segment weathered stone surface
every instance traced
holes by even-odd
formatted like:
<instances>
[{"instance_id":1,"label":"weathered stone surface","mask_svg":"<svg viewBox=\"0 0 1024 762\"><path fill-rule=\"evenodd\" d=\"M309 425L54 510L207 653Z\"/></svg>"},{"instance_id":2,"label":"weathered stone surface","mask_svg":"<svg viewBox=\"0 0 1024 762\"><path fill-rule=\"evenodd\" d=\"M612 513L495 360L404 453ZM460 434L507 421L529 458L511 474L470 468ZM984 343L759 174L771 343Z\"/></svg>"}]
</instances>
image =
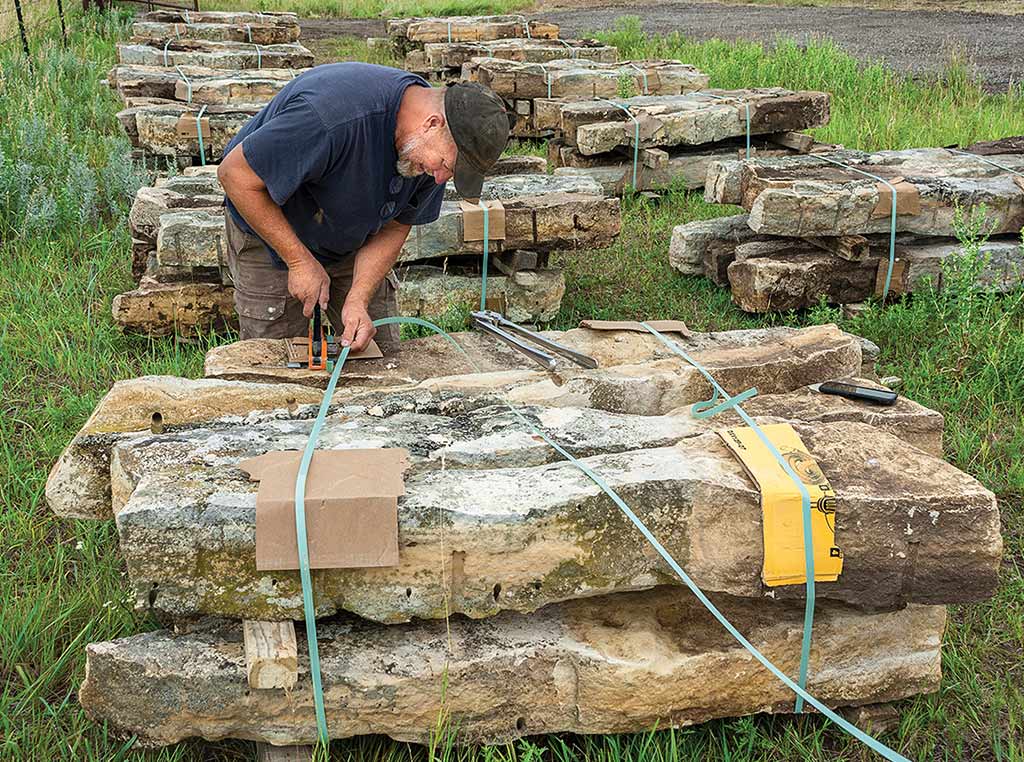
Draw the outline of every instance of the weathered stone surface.
<instances>
[{"instance_id":1,"label":"weathered stone surface","mask_svg":"<svg viewBox=\"0 0 1024 762\"><path fill-rule=\"evenodd\" d=\"M188 9L161 9L149 11L138 16L139 21L151 22L192 24L197 23L232 24L253 24L292 27L298 27L299 19L298 14L291 12L274 11L264 12L230 11L196 11Z\"/></svg>"},{"instance_id":2,"label":"weathered stone surface","mask_svg":"<svg viewBox=\"0 0 1024 762\"><path fill-rule=\"evenodd\" d=\"M510 155L500 157L491 168L488 174L490 176L496 176L530 174L547 174L547 161L543 156L523 155Z\"/></svg>"},{"instance_id":3,"label":"weathered stone surface","mask_svg":"<svg viewBox=\"0 0 1024 762\"><path fill-rule=\"evenodd\" d=\"M637 168L636 184L638 190L658 190L681 186L690 189L704 188L708 169L713 161L746 157L745 141L732 140L696 149L674 150L668 154L665 162L654 166L640 159ZM620 196L625 188L633 188L633 166L631 149L625 153L615 152L593 156L585 156L572 147L563 145L557 138L549 141L549 162L555 167L554 176L590 177L600 183L606 195ZM752 154L758 156L786 156L794 152L756 139L752 144Z\"/></svg>"},{"instance_id":4,"label":"weathered stone surface","mask_svg":"<svg viewBox=\"0 0 1024 762\"><path fill-rule=\"evenodd\" d=\"M463 275L445 272L441 267L412 266L397 270L401 286L398 292L399 311L402 315L436 319L458 312L466 312L479 308L482 280L479 275ZM518 272L511 275L489 274L487 282L487 300L499 300L502 314L514 321L530 323L550 321L558 313L565 290L564 276L561 270L544 269Z\"/></svg>"},{"instance_id":5,"label":"weathered stone surface","mask_svg":"<svg viewBox=\"0 0 1024 762\"><path fill-rule=\"evenodd\" d=\"M583 60L609 64L616 63L618 55L618 49L595 40L569 40L530 38L515 38L489 42L448 43L444 42L424 44L421 56L407 58L407 64L411 61L418 64L422 70L433 72L449 72L459 74L462 67L476 58L493 58L528 63L543 63L566 59Z\"/></svg>"},{"instance_id":6,"label":"weathered stone surface","mask_svg":"<svg viewBox=\"0 0 1024 762\"><path fill-rule=\"evenodd\" d=\"M865 262L853 262L821 252L816 247L796 239L779 239L781 251L744 251L746 244L736 248L736 261L728 265L728 280L736 305L748 312L800 309L812 306L823 299L832 304L859 303L881 292L888 267L888 242L872 241L871 256ZM912 241L897 244L897 254L890 286L890 294L910 293L921 289L927 281L940 288L944 287L942 262L950 257L963 254L961 244L944 240L929 243ZM1024 250L1018 240L990 240L980 246L978 254L980 260L976 288L1004 292L1019 288L1024 282Z\"/></svg>"},{"instance_id":7,"label":"weathered stone surface","mask_svg":"<svg viewBox=\"0 0 1024 762\"><path fill-rule=\"evenodd\" d=\"M162 42L168 39L195 39L213 41L226 41L245 42L262 45L293 43L299 39L300 31L298 24L283 24L256 22L242 24L236 23L216 23L206 22L178 23L154 21L137 21L132 26L133 40L143 42L158 40Z\"/></svg>"},{"instance_id":8,"label":"weathered stone surface","mask_svg":"<svg viewBox=\"0 0 1024 762\"><path fill-rule=\"evenodd\" d=\"M183 39L170 41L167 46L138 43L122 43L117 45L119 63L152 66L176 66L181 65L198 66L219 69L255 69L262 68L303 69L314 65L313 54L301 44L295 43L260 46L257 54L256 45L240 42L223 42Z\"/></svg>"},{"instance_id":9,"label":"weathered stone surface","mask_svg":"<svg viewBox=\"0 0 1024 762\"><path fill-rule=\"evenodd\" d=\"M135 119L140 146L156 154L174 156L183 154L198 157L200 153L199 141L193 128L191 135L178 133L179 120L195 121L201 108L181 103L172 102L167 104L143 107L135 110ZM262 107L257 104L229 104L207 107L201 119L208 122L210 134L204 137L203 150L207 162L220 160L227 144Z\"/></svg>"},{"instance_id":10,"label":"weathered stone surface","mask_svg":"<svg viewBox=\"0 0 1024 762\"><path fill-rule=\"evenodd\" d=\"M447 424L433 420L417 426L414 415L400 414L391 422L386 414L375 428L354 416L326 424L319 447L407 446L435 463L408 472L399 506L400 563L392 569L318 570L315 581L318 616L343 609L382 623L444 616L450 611L482 618L506 609L528 612L560 600L640 589L661 583L680 584L614 504L582 472L567 463L509 467L545 449L513 420L526 451L515 457L513 440L495 422L480 424L483 437L459 435L476 428L471 417ZM235 467L238 459L268 450L295 449L307 440L310 423L279 424L248 426L234 438L222 428L194 433L195 449L185 454L176 435L161 454L161 437L149 434L116 445L111 466L113 496L121 547L138 606L174 616L207 614L275 620L300 617L302 603L297 573L255 571L255 484ZM842 422L795 426L837 493L836 540L846 556L839 582L818 585L817 596L874 608L899 608L908 602L945 603L987 598L996 588L1002 546L995 497L970 476L884 432L860 423ZM614 451L644 437L674 436L673 428L646 416L629 425L594 418L565 433L555 421L576 415L572 409L530 409L572 451L611 450L585 459L623 498L703 589L747 597L801 597L803 585L767 589L761 581L763 554L760 492L716 433L687 437L671 446ZM436 574L441 563L462 565L460 579L448 580ZM595 430L618 430L605 444Z\"/></svg>"},{"instance_id":11,"label":"weathered stone surface","mask_svg":"<svg viewBox=\"0 0 1024 762\"><path fill-rule=\"evenodd\" d=\"M675 226L672 232L669 249L669 262L674 269L686 275L698 275L704 273L704 262L710 250L726 248L734 250L736 245L749 241L764 240L766 236L759 236L750 229L745 214L694 221Z\"/></svg>"},{"instance_id":12,"label":"weathered stone surface","mask_svg":"<svg viewBox=\"0 0 1024 762\"><path fill-rule=\"evenodd\" d=\"M826 124L829 117L829 96L825 93L805 91L794 92L777 88L738 91L714 90L677 96L640 96L619 101L631 110L640 122L640 146L645 147L667 147L679 145L699 145L747 135L746 106L750 109L750 133L757 134L797 131ZM613 104L584 101L566 104L560 108L560 129L565 140L585 155L604 153L620 146L632 146L635 139L635 123Z\"/></svg>"},{"instance_id":13,"label":"weathered stone surface","mask_svg":"<svg viewBox=\"0 0 1024 762\"><path fill-rule=\"evenodd\" d=\"M127 332L158 336L177 334L187 336L223 330L233 325L236 321L233 299L233 289L218 284L202 282L190 283L157 283L142 281L136 290L114 296L112 307L113 319Z\"/></svg>"},{"instance_id":14,"label":"weathered stone surface","mask_svg":"<svg viewBox=\"0 0 1024 762\"><path fill-rule=\"evenodd\" d=\"M560 59L543 64L487 58L476 58L462 66L463 78L478 81L505 98L525 99L544 98L561 98L578 100L598 97L617 98L626 84L638 95L677 95L703 89L708 86L709 77L692 66L675 60L643 60L606 64L586 60Z\"/></svg>"},{"instance_id":15,"label":"weathered stone surface","mask_svg":"<svg viewBox=\"0 0 1024 762\"><path fill-rule=\"evenodd\" d=\"M209 210L191 210L161 215L156 246L156 259L158 264L188 268L217 267L224 265L226 256L225 223L223 208L214 207Z\"/></svg>"},{"instance_id":16,"label":"weathered stone surface","mask_svg":"<svg viewBox=\"0 0 1024 762\"><path fill-rule=\"evenodd\" d=\"M707 397L711 392L702 377L651 337L631 332L601 332L579 329L543 334L596 358L602 367L595 371L578 371L560 366L553 375L544 373L521 354L475 331L456 335L457 342L471 355L469 363L439 336L405 341L398 357L353 361L345 367L333 403L349 402L369 388L411 389L429 395L505 393L520 403L587 407L631 414L660 415ZM109 436L92 436L149 429L155 412L165 426L186 426L272 407L292 410L304 400L293 392L295 383L324 388L328 374L285 369L286 354L283 340L247 340L209 350L205 370L210 382L156 376L115 384L50 473L46 494L51 508L60 515L100 518L109 515ZM712 369L726 389L734 395L754 383L764 395L784 393L814 382L854 376L861 372L863 353L860 341L829 325L799 330L783 328L694 335L684 346L703 364ZM238 387L224 386L221 379L239 379ZM251 385L240 381L264 381L270 386Z\"/></svg>"},{"instance_id":17,"label":"weathered stone surface","mask_svg":"<svg viewBox=\"0 0 1024 762\"><path fill-rule=\"evenodd\" d=\"M425 743L435 735L439 717L448 720L461 741L497 743L532 734L633 732L695 723L718 717L793 710L793 695L736 643L688 592L661 590L556 605L530 616L508 614L482 622L426 622L388 627L347 619L318 627L327 719L332 737L381 732L399 740ZM304 637L299 637L300 679L295 690L247 691L241 626L211 623L187 633L154 632L88 646L86 676L78 698L88 714L149 745L167 745L196 735L212 740L234 737L281 743L312 742L317 735ZM943 607L912 606L895 613L864 614L836 604L822 604L816 618L807 690L832 706L885 701L938 690L940 678L940 645L946 617ZM796 673L803 608L789 604L755 602L718 596L714 602L758 650L787 674Z\"/></svg>"},{"instance_id":18,"label":"weathered stone surface","mask_svg":"<svg viewBox=\"0 0 1024 762\"><path fill-rule=\"evenodd\" d=\"M228 72L223 70L194 66L181 66L180 70L158 66L138 66L121 64L110 70L107 81L123 98L140 97L154 97L197 104L266 103L282 88L306 69L246 69Z\"/></svg>"},{"instance_id":19,"label":"weathered stone surface","mask_svg":"<svg viewBox=\"0 0 1024 762\"><path fill-rule=\"evenodd\" d=\"M172 211L182 209L213 209L221 206L224 198L222 189L214 176L188 176L181 175L157 181L156 186L142 186L136 193L129 215L129 223L133 237L149 241L155 244L160 226L160 217Z\"/></svg>"},{"instance_id":20,"label":"weathered stone surface","mask_svg":"<svg viewBox=\"0 0 1024 762\"><path fill-rule=\"evenodd\" d=\"M749 224L753 230L765 234L799 236L888 233L890 225L888 189L875 180L811 155L743 162L720 162L710 166L705 194L709 200L725 203L738 203L751 212ZM940 149L915 149L868 154L854 151L836 152L831 157L891 181L899 180L905 206L898 202L897 231L924 235L955 236L957 214L984 210L992 234L1018 234L1024 224L1024 180L973 156ZM1010 154L991 159L1019 172L1024 170L1024 155Z\"/></svg>"},{"instance_id":21,"label":"weathered stone surface","mask_svg":"<svg viewBox=\"0 0 1024 762\"><path fill-rule=\"evenodd\" d=\"M473 42L513 38L533 38L558 39L558 25L538 20L528 20L522 15L493 15L489 16L448 16L441 18L419 17L389 19L386 23L386 32L389 37L408 43Z\"/></svg>"},{"instance_id":22,"label":"weathered stone surface","mask_svg":"<svg viewBox=\"0 0 1024 762\"><path fill-rule=\"evenodd\" d=\"M551 193L576 194L600 196L602 191L599 184L588 178L557 178L546 174L532 173L515 173L505 176L489 176L482 185L481 198L489 200L497 199L505 203L513 199L529 196L539 196ZM456 200L460 198L453 182L449 181L445 188L445 200ZM533 159L541 157L527 157Z\"/></svg>"}]
</instances>

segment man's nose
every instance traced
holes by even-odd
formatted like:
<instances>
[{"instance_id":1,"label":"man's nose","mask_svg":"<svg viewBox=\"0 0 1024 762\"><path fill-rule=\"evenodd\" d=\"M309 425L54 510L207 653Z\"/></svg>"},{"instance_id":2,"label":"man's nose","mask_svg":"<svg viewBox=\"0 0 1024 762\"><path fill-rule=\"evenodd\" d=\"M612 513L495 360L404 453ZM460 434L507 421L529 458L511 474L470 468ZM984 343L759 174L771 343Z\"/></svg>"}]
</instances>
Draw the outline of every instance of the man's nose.
<instances>
[{"instance_id":1,"label":"man's nose","mask_svg":"<svg viewBox=\"0 0 1024 762\"><path fill-rule=\"evenodd\" d=\"M453 174L446 166L432 172L436 184L443 184L452 178Z\"/></svg>"}]
</instances>

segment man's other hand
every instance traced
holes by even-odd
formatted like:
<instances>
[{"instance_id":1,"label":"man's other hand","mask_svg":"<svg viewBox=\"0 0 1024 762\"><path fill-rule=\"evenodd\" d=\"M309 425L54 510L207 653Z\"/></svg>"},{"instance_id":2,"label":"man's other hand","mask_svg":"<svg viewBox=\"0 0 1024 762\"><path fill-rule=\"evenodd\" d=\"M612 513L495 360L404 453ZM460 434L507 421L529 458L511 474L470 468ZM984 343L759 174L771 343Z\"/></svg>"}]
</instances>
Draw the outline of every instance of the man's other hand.
<instances>
[{"instance_id":1,"label":"man's other hand","mask_svg":"<svg viewBox=\"0 0 1024 762\"><path fill-rule=\"evenodd\" d=\"M346 300L342 310L342 319L344 328L341 342L341 346L350 346L352 352L358 352L364 350L375 334L377 329L372 323L366 304L350 298Z\"/></svg>"},{"instance_id":2,"label":"man's other hand","mask_svg":"<svg viewBox=\"0 0 1024 762\"><path fill-rule=\"evenodd\" d=\"M315 307L319 303L322 309L326 309L329 300L330 278L322 265L310 255L307 261L290 265L288 272L288 292L303 305L303 313L306 318L311 318Z\"/></svg>"}]
</instances>

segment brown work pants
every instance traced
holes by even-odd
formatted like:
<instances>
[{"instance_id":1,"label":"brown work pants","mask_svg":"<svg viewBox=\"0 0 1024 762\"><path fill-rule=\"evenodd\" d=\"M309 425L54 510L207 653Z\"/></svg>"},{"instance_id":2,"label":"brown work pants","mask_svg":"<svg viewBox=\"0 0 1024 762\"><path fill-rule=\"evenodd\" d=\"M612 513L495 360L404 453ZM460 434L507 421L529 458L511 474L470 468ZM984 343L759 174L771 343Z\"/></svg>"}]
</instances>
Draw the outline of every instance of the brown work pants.
<instances>
[{"instance_id":1,"label":"brown work pants","mask_svg":"<svg viewBox=\"0 0 1024 762\"><path fill-rule=\"evenodd\" d=\"M303 315L301 302L290 295L287 285L288 271L276 268L265 245L257 236L246 234L235 223L230 212L226 211L227 264L234 283L234 300L239 319L241 339L266 338L289 338L308 335L309 319ZM347 257L341 261L324 266L331 280L327 315L339 338L343 329L341 311L352 282L354 257ZM372 319L397 315L397 277L390 271L368 306L368 311ZM399 333L397 324L378 328L375 339L383 353L392 354L398 351Z\"/></svg>"}]
</instances>

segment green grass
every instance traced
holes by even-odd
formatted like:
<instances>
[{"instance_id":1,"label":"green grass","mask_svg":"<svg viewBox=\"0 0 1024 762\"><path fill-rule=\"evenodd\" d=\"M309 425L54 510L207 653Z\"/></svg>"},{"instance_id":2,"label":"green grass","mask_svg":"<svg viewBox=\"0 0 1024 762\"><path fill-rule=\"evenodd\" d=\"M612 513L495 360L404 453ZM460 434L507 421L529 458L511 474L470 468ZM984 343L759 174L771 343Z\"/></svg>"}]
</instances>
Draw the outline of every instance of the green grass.
<instances>
[{"instance_id":1,"label":"green grass","mask_svg":"<svg viewBox=\"0 0 1024 762\"><path fill-rule=\"evenodd\" d=\"M128 167L129 147L114 116L119 101L96 85L113 60L113 41L126 35L120 21L89 16L76 30L70 52L48 47L30 77L16 51L0 50L0 414L0 597L0 760L252 760L252 743L184 744L153 752L137 752L84 716L73 695L84 674L84 643L128 635L156 625L131 609L113 525L56 519L41 500L47 470L114 380L151 373L200 376L204 345L124 337L110 321L110 298L131 286L126 211L133 190L146 179ZM586 317L681 317L700 329L834 321L882 346L882 372L903 376L908 395L945 413L948 457L998 493L1004 517L1006 556L997 597L981 605L953 607L943 650L944 678L940 694L903 702L900 728L884 739L915 760L1020 760L1024 755L1023 703L1024 617L1024 457L1024 309L1021 295L926 294L846 321L826 306L798 315L751 317L734 309L726 292L701 279L679 277L666 264L669 232L679 222L728 212L686 192L670 192L658 203L635 197L624 200L623 237L607 250L562 257L570 289L555 325L565 328ZM831 46L782 46L770 53L754 45L647 41L629 26L604 36L624 45L624 55L678 55L711 72L714 85L773 84L827 89L835 94L833 124L820 137L865 149L969 141L1007 134L1022 113L1020 95L987 96L960 75L934 87L908 83L876 66L858 75L855 63ZM494 748L454 749L442 742L431 752L375 737L332 745L335 759L614 762L629 760L868 760L870 754L816 717L759 717L717 722L682 730L622 736L542 738ZM336 55L365 57L365 45L340 40Z\"/></svg>"}]
</instances>

